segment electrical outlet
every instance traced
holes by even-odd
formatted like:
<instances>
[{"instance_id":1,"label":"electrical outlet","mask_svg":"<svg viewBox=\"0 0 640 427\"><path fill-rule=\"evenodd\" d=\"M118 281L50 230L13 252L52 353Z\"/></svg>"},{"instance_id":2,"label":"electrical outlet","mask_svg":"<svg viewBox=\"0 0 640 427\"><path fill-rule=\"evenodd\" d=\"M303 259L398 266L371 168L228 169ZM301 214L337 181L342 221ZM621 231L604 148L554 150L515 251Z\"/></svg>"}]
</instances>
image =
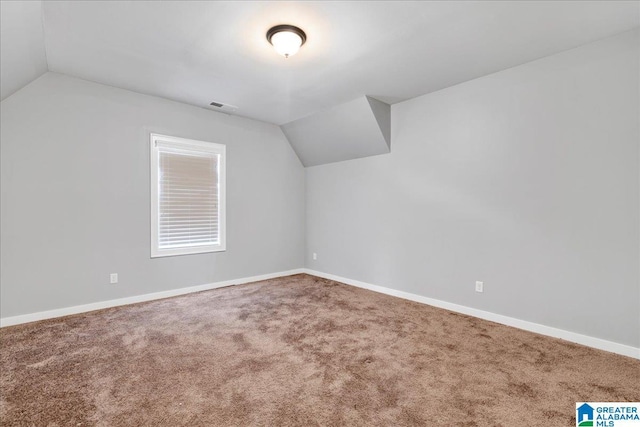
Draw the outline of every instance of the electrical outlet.
<instances>
[{"instance_id":1,"label":"electrical outlet","mask_svg":"<svg viewBox=\"0 0 640 427\"><path fill-rule=\"evenodd\" d=\"M317 260L317 253L313 253L312 256L313 260Z\"/></svg>"},{"instance_id":2,"label":"electrical outlet","mask_svg":"<svg viewBox=\"0 0 640 427\"><path fill-rule=\"evenodd\" d=\"M118 274L116 273L111 273L110 276L110 283L113 284L119 283L118 282Z\"/></svg>"},{"instance_id":3,"label":"electrical outlet","mask_svg":"<svg viewBox=\"0 0 640 427\"><path fill-rule=\"evenodd\" d=\"M483 282L481 281L476 281L475 284L475 291L481 293L483 292Z\"/></svg>"}]
</instances>

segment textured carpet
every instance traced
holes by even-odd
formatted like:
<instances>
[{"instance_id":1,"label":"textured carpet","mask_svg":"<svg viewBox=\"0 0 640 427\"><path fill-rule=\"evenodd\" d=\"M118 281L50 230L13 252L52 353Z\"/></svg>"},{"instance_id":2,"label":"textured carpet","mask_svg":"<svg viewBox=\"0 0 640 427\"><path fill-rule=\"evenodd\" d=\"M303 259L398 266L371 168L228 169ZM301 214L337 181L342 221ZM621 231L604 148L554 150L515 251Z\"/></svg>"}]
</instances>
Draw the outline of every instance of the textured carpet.
<instances>
[{"instance_id":1,"label":"textured carpet","mask_svg":"<svg viewBox=\"0 0 640 427\"><path fill-rule=\"evenodd\" d=\"M299 275L1 329L0 425L7 426L410 426L573 426L576 401L640 401L640 361L396 298L305 275Z\"/></svg>"}]
</instances>

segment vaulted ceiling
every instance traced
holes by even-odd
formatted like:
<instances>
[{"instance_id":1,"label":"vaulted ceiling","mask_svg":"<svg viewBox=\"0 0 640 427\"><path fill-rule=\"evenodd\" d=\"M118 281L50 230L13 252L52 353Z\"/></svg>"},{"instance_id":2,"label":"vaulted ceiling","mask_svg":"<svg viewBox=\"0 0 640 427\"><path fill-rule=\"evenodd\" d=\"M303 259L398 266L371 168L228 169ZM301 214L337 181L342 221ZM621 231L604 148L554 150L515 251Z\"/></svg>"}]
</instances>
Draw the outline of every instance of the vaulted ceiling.
<instances>
[{"instance_id":1,"label":"vaulted ceiling","mask_svg":"<svg viewBox=\"0 0 640 427\"><path fill-rule=\"evenodd\" d=\"M3 100L45 73L48 69L45 50L42 20L42 3L36 2L0 1L0 93Z\"/></svg>"},{"instance_id":2,"label":"vaulted ceiling","mask_svg":"<svg viewBox=\"0 0 640 427\"><path fill-rule=\"evenodd\" d=\"M48 70L142 93L163 97L206 108L212 100L237 106L235 114L281 125L365 96L392 104L640 26L639 2L632 1L405 2L401 1L281 2L124 1L112 2L90 1L21 2L31 6L6 5L2 1L2 99L29 80ZM309 39L296 56L286 59L276 54L264 36L271 25L293 23L305 30ZM10 8L11 18L3 16Z\"/></svg>"}]
</instances>

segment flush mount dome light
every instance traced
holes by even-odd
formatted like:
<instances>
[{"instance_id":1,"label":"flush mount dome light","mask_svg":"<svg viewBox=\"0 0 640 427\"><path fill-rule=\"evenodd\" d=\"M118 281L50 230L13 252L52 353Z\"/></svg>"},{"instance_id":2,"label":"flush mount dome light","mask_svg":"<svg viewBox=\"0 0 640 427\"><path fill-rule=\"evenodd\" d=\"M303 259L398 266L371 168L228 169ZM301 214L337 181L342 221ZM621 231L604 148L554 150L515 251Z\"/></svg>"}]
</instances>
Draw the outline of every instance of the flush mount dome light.
<instances>
[{"instance_id":1,"label":"flush mount dome light","mask_svg":"<svg viewBox=\"0 0 640 427\"><path fill-rule=\"evenodd\" d=\"M306 41L306 35L303 30L295 26L289 25L278 25L269 29L266 35L267 40L272 44L277 52L287 58L295 54Z\"/></svg>"}]
</instances>

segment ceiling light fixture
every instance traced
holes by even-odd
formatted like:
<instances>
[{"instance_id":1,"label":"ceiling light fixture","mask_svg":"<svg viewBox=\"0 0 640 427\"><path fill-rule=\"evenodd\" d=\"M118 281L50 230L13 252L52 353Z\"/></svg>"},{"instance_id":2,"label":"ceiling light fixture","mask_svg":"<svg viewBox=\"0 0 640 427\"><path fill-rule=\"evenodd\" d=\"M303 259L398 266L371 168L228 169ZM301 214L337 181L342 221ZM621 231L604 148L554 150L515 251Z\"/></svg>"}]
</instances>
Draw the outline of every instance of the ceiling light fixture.
<instances>
[{"instance_id":1,"label":"ceiling light fixture","mask_svg":"<svg viewBox=\"0 0 640 427\"><path fill-rule=\"evenodd\" d=\"M266 36L267 40L271 43L277 52L287 58L295 54L306 41L306 35L304 31L296 26L288 25L277 25L268 30Z\"/></svg>"}]
</instances>

